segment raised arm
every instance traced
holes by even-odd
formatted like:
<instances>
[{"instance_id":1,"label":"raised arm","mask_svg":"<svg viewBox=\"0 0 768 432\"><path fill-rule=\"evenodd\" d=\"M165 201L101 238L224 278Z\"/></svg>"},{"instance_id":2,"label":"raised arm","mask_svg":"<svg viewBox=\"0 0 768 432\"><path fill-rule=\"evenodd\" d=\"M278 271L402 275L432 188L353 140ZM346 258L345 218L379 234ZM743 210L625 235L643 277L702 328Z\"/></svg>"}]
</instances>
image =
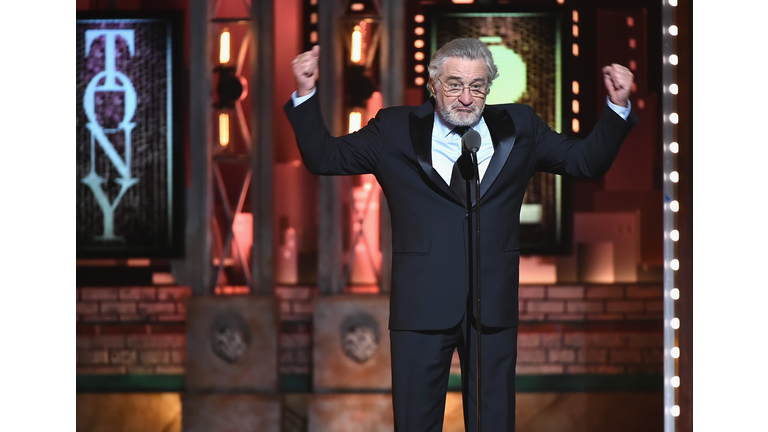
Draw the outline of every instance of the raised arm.
<instances>
[{"instance_id":1,"label":"raised arm","mask_svg":"<svg viewBox=\"0 0 768 432\"><path fill-rule=\"evenodd\" d=\"M293 73L297 88L296 93L297 98L293 98L287 102L284 108L294 131L299 149L306 168L315 175L345 175L371 173L377 164L380 154L382 142L381 134L376 119L357 132L339 137L331 136L322 117L317 94L308 98L303 98L313 94L319 74L319 60L320 46L315 46L311 50L298 55L292 62Z\"/></svg>"},{"instance_id":2,"label":"raised arm","mask_svg":"<svg viewBox=\"0 0 768 432\"><path fill-rule=\"evenodd\" d=\"M544 122L533 113L537 139L537 170L580 177L600 177L608 171L616 157L623 140L639 120L633 110L626 117L619 114L620 109L606 105L597 123L588 137L584 139L570 138L551 130ZM621 108L630 107L628 98L632 88L633 74L625 67L615 63L601 69L610 102Z\"/></svg>"}]
</instances>

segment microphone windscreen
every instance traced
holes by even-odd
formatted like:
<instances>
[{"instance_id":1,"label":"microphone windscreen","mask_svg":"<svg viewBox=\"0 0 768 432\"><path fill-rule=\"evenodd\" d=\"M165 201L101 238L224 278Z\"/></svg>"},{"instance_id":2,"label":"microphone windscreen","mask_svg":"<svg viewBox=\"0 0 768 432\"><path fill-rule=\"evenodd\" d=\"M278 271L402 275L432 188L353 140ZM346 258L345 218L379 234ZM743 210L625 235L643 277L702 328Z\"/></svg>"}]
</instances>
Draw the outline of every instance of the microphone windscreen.
<instances>
[{"instance_id":1,"label":"microphone windscreen","mask_svg":"<svg viewBox=\"0 0 768 432\"><path fill-rule=\"evenodd\" d=\"M481 144L481 137L479 133L473 129L471 129L462 136L462 144L464 148L468 151L472 152L476 152L480 148Z\"/></svg>"}]
</instances>

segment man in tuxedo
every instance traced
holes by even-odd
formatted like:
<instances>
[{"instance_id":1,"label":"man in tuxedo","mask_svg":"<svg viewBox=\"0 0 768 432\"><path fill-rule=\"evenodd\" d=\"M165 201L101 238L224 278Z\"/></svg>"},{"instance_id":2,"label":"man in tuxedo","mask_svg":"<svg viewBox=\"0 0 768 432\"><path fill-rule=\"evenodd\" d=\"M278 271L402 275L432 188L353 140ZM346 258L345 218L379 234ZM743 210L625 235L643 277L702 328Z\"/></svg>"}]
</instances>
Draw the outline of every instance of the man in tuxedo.
<instances>
[{"instance_id":1,"label":"man in tuxedo","mask_svg":"<svg viewBox=\"0 0 768 432\"><path fill-rule=\"evenodd\" d=\"M373 172L382 188L391 211L393 252L389 326L392 358L392 384L395 430L399 432L441 432L452 353L457 347L461 361L465 427L470 432L476 430L476 343L473 293L469 292L470 268L467 199L463 181L456 187L457 171L453 166L462 153L461 135L467 127L479 132L481 143L477 156L480 180L482 307L481 323L482 341L482 423L484 431L515 431L515 371L517 347L519 264L519 215L526 188L535 170L584 178L604 176L617 155L621 143L637 121L628 99L633 79L632 72L616 63L602 68L609 96L600 119L586 140L571 138L554 131L528 106L519 104L485 105L485 99L498 75L490 50L476 39L455 39L438 50L430 61L428 90L435 96L421 106L405 106L382 109L367 125L355 133L333 138L324 124L314 90L318 75L319 46L296 57L292 63L297 89L284 108L293 127L305 167L317 175L353 175Z\"/></svg>"}]
</instances>

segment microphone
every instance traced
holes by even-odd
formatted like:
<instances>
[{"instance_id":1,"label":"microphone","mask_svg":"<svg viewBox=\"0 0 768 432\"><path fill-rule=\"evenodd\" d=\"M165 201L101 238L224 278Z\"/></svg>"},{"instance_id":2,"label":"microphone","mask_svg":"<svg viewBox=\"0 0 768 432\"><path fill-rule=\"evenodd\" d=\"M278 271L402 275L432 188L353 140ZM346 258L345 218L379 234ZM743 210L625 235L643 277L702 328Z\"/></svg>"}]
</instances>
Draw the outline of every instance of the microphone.
<instances>
[{"instance_id":1,"label":"microphone","mask_svg":"<svg viewBox=\"0 0 768 432\"><path fill-rule=\"evenodd\" d=\"M464 180L471 180L475 178L475 164L470 154L476 154L481 145L481 137L477 131L470 129L462 136L461 141L463 149L463 152L458 161L460 173Z\"/></svg>"},{"instance_id":2,"label":"microphone","mask_svg":"<svg viewBox=\"0 0 768 432\"><path fill-rule=\"evenodd\" d=\"M481 145L481 137L478 132L473 129L470 129L463 135L461 140L463 148L467 151L474 153L478 151Z\"/></svg>"}]
</instances>

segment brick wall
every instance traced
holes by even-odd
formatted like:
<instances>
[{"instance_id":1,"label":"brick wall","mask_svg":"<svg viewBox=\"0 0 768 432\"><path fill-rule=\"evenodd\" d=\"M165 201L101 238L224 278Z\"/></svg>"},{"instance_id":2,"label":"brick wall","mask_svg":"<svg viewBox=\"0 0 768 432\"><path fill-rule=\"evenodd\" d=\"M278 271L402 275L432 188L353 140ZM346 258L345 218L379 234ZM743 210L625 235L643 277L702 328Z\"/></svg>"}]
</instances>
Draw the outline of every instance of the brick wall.
<instances>
[{"instance_id":1,"label":"brick wall","mask_svg":"<svg viewBox=\"0 0 768 432\"><path fill-rule=\"evenodd\" d=\"M520 321L595 321L618 320L661 320L663 313L663 289L661 285L607 285L561 286L521 286L519 295Z\"/></svg>"},{"instance_id":2,"label":"brick wall","mask_svg":"<svg viewBox=\"0 0 768 432\"><path fill-rule=\"evenodd\" d=\"M312 309L313 299L317 292L317 288L302 286L293 286L289 287L277 287L275 290L275 295L280 298L280 313L282 321L311 321L312 317Z\"/></svg>"},{"instance_id":3,"label":"brick wall","mask_svg":"<svg viewBox=\"0 0 768 432\"><path fill-rule=\"evenodd\" d=\"M612 329L598 326L568 325L557 326L534 324L523 324L519 329L517 374L610 374L633 373L662 373L663 337L661 325L627 325Z\"/></svg>"},{"instance_id":4,"label":"brick wall","mask_svg":"<svg viewBox=\"0 0 768 432\"><path fill-rule=\"evenodd\" d=\"M185 301L191 294L190 288L183 286L145 286L143 287L87 287L77 288L77 301L76 310L78 323L125 322L185 322Z\"/></svg>"},{"instance_id":5,"label":"brick wall","mask_svg":"<svg viewBox=\"0 0 768 432\"><path fill-rule=\"evenodd\" d=\"M183 374L185 359L185 300L192 294L188 286L138 286L134 287L78 287L76 308L77 322L76 351L76 368L78 374Z\"/></svg>"},{"instance_id":6,"label":"brick wall","mask_svg":"<svg viewBox=\"0 0 768 432\"><path fill-rule=\"evenodd\" d=\"M662 286L657 284L620 284L616 285L525 285L520 287L521 323L519 333L517 370L519 374L595 374L662 373ZM77 287L77 374L183 374L185 346L185 301L191 294L189 287L177 286L132 287ZM280 299L281 326L279 340L280 373L286 375L307 375L312 371L312 301L318 293L314 286L276 287L275 293ZM224 295L248 295L247 287L219 287L218 293ZM454 369L458 370L458 357L454 356Z\"/></svg>"},{"instance_id":7,"label":"brick wall","mask_svg":"<svg viewBox=\"0 0 768 432\"><path fill-rule=\"evenodd\" d=\"M183 374L185 359L185 337L183 324L78 324L76 340L77 374Z\"/></svg>"},{"instance_id":8,"label":"brick wall","mask_svg":"<svg viewBox=\"0 0 768 432\"><path fill-rule=\"evenodd\" d=\"M280 373L302 375L310 373L312 364L312 324L313 300L318 292L316 288L300 286L276 287L275 294L280 298L281 332L279 339L279 356Z\"/></svg>"}]
</instances>

